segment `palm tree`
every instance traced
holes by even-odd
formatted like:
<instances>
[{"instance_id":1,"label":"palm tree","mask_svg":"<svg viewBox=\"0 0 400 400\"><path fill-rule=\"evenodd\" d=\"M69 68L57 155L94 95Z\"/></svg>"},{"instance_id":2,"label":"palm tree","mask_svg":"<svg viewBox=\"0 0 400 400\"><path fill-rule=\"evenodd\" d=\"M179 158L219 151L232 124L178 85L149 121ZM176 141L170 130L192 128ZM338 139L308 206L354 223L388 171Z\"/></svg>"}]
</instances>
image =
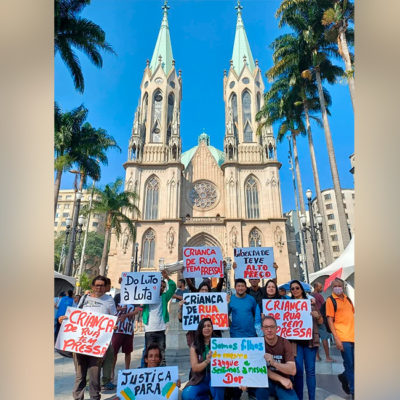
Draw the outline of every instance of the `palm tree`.
<instances>
[{"instance_id":1,"label":"palm tree","mask_svg":"<svg viewBox=\"0 0 400 400\"><path fill-rule=\"evenodd\" d=\"M297 147L297 135L301 134L305 136L306 130L301 115L301 109L295 106L295 102L298 98L298 94L296 88L291 87L287 79L280 79L272 84L271 88L265 95L265 101L263 106L256 116L257 121L261 122L259 126L271 125L277 122L280 123L277 136L278 142L281 142L287 132L290 132L293 144L293 151L295 163L295 169L298 186L300 202L300 207L301 213L305 214L305 206Z\"/></svg>"},{"instance_id":2,"label":"palm tree","mask_svg":"<svg viewBox=\"0 0 400 400\"><path fill-rule=\"evenodd\" d=\"M106 153L107 149L114 148L121 150L112 136L108 135L104 129L100 128L96 129L88 122L84 123L89 111L82 105L70 112L63 113L57 104L55 104L55 166L56 172L54 202L54 212L56 212L57 203L62 174L66 170L75 165L79 169L80 175L80 183L79 190L81 192L87 176L91 177L93 180L98 181L101 175L100 163L107 165L108 159Z\"/></svg>"},{"instance_id":3,"label":"palm tree","mask_svg":"<svg viewBox=\"0 0 400 400\"><path fill-rule=\"evenodd\" d=\"M331 0L332 6L323 12L322 23L327 29L325 33L326 40L336 41L337 43L339 53L343 59L345 66L346 76L348 81L352 104L354 111L355 95L355 88L354 73L353 56L349 53L348 42L352 45L354 42L354 33L353 29L349 27L349 23L354 22L354 5L351 1L345 0Z\"/></svg>"},{"instance_id":4,"label":"palm tree","mask_svg":"<svg viewBox=\"0 0 400 400\"><path fill-rule=\"evenodd\" d=\"M329 1L327 0L312 0L306 1L284 0L275 15L280 18L279 26L286 24L292 27L308 49L311 58L309 67L302 72L302 77L308 79L315 78L318 90L319 99L325 135L332 178L338 211L339 223L343 241L343 246L346 247L350 240L349 232L345 215L343 200L333 144L328 118L328 114L324 94L322 83L322 79L326 80L330 83L334 83L339 76L343 76L344 72L339 66L333 65L329 58L330 55L338 56L338 53L334 45L326 40L324 33L324 28L321 22L323 15L322 1Z\"/></svg>"},{"instance_id":5,"label":"palm tree","mask_svg":"<svg viewBox=\"0 0 400 400\"><path fill-rule=\"evenodd\" d=\"M63 113L57 103L55 103L55 128L54 135L55 157L55 164L54 164L56 172L54 196L54 216L56 211L62 175L63 172L67 170L72 166L74 159L71 153L76 142L73 140L87 116L88 110L81 105L69 112Z\"/></svg>"},{"instance_id":6,"label":"palm tree","mask_svg":"<svg viewBox=\"0 0 400 400\"><path fill-rule=\"evenodd\" d=\"M325 216L325 208L322 201L321 190L311 128L310 117L322 126L320 119L310 114L320 110L320 107L317 88L315 83L301 77L301 71L307 67L311 55L307 53L307 49L302 46L302 42L293 34L287 34L279 37L270 45L274 51L273 56L274 66L267 73L268 80L282 80L286 83L281 89L288 90L292 87L297 87L298 97L294 104L303 108L303 109L308 140L318 209L322 217L323 225L322 235L325 242L324 251L326 263L334 261L330 250L329 241ZM329 94L324 88L324 98L329 106L331 103L331 99Z\"/></svg>"},{"instance_id":7,"label":"palm tree","mask_svg":"<svg viewBox=\"0 0 400 400\"><path fill-rule=\"evenodd\" d=\"M73 47L86 54L92 63L98 67L102 67L103 62L100 49L114 54L113 48L105 40L105 33L98 25L87 19L78 16L85 7L90 4L90 0L55 0L55 54L59 53L73 77L75 87L79 92L84 92L84 80L79 60L72 48Z\"/></svg>"},{"instance_id":8,"label":"palm tree","mask_svg":"<svg viewBox=\"0 0 400 400\"><path fill-rule=\"evenodd\" d=\"M108 251L112 230L114 229L118 241L121 234L123 226L127 226L134 243L136 239L136 231L134 223L132 221L133 215L140 215L140 211L135 204L138 198L137 194L133 192L121 191L123 180L119 178L114 182L109 184L102 190L95 188L94 192L97 194L97 199L93 200L91 212L105 214L105 238L100 267L100 274L103 275L106 273L106 268L108 260ZM130 217L126 216L128 211L131 215Z\"/></svg>"},{"instance_id":9,"label":"palm tree","mask_svg":"<svg viewBox=\"0 0 400 400\"><path fill-rule=\"evenodd\" d=\"M96 129L90 123L86 122L78 134L73 137L73 149L71 155L80 173L80 181L79 190L81 192L88 176L95 181L99 181L101 176L100 163L107 166L108 162L106 151L112 148L122 151L112 136L108 135L106 131L102 128Z\"/></svg>"}]
</instances>

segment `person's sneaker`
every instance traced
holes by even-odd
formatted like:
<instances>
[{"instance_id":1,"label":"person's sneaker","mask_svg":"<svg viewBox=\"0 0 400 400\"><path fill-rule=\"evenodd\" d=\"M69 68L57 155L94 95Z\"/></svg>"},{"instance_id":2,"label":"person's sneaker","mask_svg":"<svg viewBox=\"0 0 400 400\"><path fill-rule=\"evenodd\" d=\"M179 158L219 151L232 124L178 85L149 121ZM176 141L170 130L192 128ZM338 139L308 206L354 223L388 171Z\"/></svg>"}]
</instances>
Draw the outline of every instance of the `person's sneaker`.
<instances>
[{"instance_id":1,"label":"person's sneaker","mask_svg":"<svg viewBox=\"0 0 400 400\"><path fill-rule=\"evenodd\" d=\"M108 384L102 385L102 390L115 390L116 386L116 385L111 382L106 383Z\"/></svg>"},{"instance_id":2,"label":"person's sneaker","mask_svg":"<svg viewBox=\"0 0 400 400\"><path fill-rule=\"evenodd\" d=\"M343 391L347 394L350 394L350 389L346 378L343 373L341 374L339 374L338 377L339 381L341 382Z\"/></svg>"}]
</instances>

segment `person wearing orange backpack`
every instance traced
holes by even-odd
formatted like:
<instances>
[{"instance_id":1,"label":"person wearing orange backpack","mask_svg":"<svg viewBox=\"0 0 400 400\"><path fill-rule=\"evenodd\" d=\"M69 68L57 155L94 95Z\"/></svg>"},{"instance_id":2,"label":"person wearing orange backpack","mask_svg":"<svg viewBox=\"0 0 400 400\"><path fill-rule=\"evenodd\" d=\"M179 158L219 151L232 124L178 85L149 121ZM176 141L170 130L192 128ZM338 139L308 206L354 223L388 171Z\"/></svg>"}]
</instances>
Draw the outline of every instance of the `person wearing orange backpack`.
<instances>
[{"instance_id":1,"label":"person wearing orange backpack","mask_svg":"<svg viewBox=\"0 0 400 400\"><path fill-rule=\"evenodd\" d=\"M344 367L344 373L338 376L344 391L349 394L354 398L354 314L355 310L351 301L344 293L344 282L340 279L336 278L331 284L332 290L332 295L326 301L326 312L327 320L335 341L336 347L341 351Z\"/></svg>"}]
</instances>

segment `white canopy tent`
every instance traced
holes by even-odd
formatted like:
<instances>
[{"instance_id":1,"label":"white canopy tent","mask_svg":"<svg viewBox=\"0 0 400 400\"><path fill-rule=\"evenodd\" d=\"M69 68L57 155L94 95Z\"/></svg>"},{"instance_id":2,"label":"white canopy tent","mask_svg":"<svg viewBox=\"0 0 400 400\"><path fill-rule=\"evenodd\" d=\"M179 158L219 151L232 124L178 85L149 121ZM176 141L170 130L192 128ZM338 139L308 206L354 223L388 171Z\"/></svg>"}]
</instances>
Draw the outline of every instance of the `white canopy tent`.
<instances>
[{"instance_id":1,"label":"white canopy tent","mask_svg":"<svg viewBox=\"0 0 400 400\"><path fill-rule=\"evenodd\" d=\"M340 256L332 263L328 266L316 272L309 274L309 278L311 284L317 280L323 284L328 277L341 268L343 268L341 279L346 281L347 287L347 293L354 303L354 240L354 235L348 245Z\"/></svg>"}]
</instances>

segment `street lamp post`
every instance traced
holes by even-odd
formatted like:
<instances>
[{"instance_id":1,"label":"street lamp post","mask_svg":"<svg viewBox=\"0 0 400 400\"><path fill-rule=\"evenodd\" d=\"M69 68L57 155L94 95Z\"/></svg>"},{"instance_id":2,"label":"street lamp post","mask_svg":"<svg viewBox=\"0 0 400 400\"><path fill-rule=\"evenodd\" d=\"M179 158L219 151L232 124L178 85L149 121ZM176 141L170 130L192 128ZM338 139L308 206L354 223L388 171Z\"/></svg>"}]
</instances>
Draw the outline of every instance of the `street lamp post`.
<instances>
[{"instance_id":1,"label":"street lamp post","mask_svg":"<svg viewBox=\"0 0 400 400\"><path fill-rule=\"evenodd\" d=\"M81 235L82 231L82 227L84 223L84 218L81 216L79 216L82 193L78 191L76 194L74 212L71 230L70 233L71 234L69 247L67 257L65 268L65 275L72 276L72 265L74 256L76 240L76 235L79 234L78 239L80 240Z\"/></svg>"},{"instance_id":2,"label":"street lamp post","mask_svg":"<svg viewBox=\"0 0 400 400\"><path fill-rule=\"evenodd\" d=\"M305 234L305 239L307 243L307 231L310 232L311 239L313 248L314 262L314 271L320 270L319 258L318 254L317 243L317 237L318 231L322 233L322 217L318 212L316 215L316 219L317 225L314 224L314 219L311 200L312 196L312 192L309 188L306 192L306 196L308 201L308 206L310 222L310 227L307 226L307 220L305 215L301 215L301 222L303 227L302 229Z\"/></svg>"},{"instance_id":3,"label":"street lamp post","mask_svg":"<svg viewBox=\"0 0 400 400\"><path fill-rule=\"evenodd\" d=\"M138 264L138 247L139 245L136 241L134 248L134 254L135 254L134 256L132 251L131 261L130 272L137 272Z\"/></svg>"},{"instance_id":4,"label":"street lamp post","mask_svg":"<svg viewBox=\"0 0 400 400\"><path fill-rule=\"evenodd\" d=\"M230 295L232 294L231 286L230 281L230 273L232 266L232 261L231 257L226 257L226 268L225 266L226 274L226 282L227 294Z\"/></svg>"}]
</instances>

